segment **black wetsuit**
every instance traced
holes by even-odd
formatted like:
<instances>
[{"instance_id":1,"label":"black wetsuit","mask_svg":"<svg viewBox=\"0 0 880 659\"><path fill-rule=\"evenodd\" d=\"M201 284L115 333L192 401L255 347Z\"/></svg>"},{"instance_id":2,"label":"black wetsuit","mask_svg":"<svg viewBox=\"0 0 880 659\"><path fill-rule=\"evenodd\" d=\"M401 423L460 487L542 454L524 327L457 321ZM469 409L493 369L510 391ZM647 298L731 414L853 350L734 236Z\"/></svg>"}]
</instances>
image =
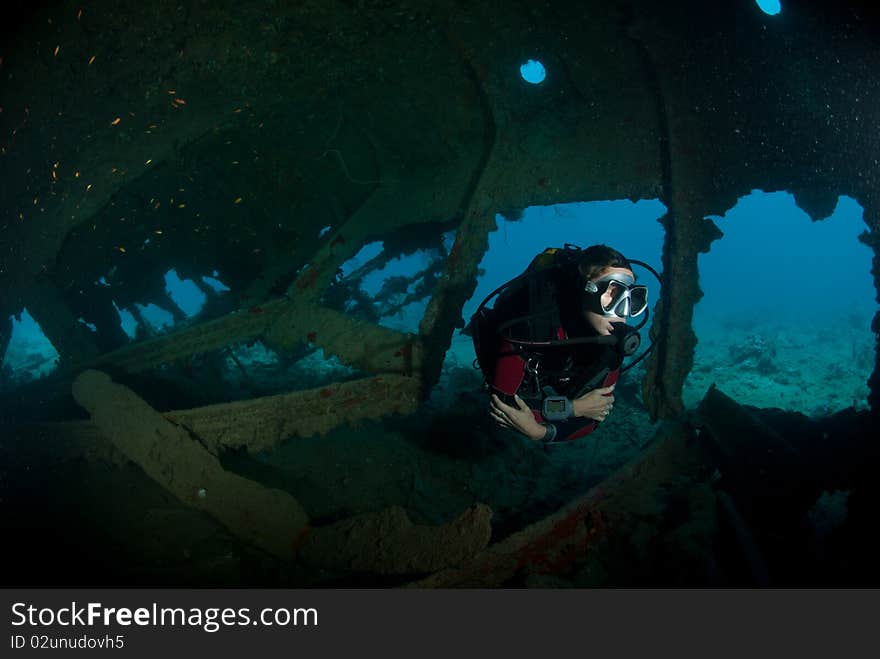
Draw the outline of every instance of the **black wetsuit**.
<instances>
[{"instance_id":1,"label":"black wetsuit","mask_svg":"<svg viewBox=\"0 0 880 659\"><path fill-rule=\"evenodd\" d=\"M541 412L543 399L548 395L559 395L574 399L595 388L609 386L617 381L622 360L618 351L611 345L590 343L553 347L520 347L502 339L494 367L491 387L504 402L516 407L515 393L531 408L537 422L554 425L553 442L569 441L587 435L597 427L598 421L581 417L573 417L560 421L546 421ZM494 312L499 325L517 318L523 319L501 333L510 337L537 341L570 339L598 335L584 318L580 305L577 272L571 269L557 268L537 274L520 285L502 294L495 303Z\"/></svg>"}]
</instances>

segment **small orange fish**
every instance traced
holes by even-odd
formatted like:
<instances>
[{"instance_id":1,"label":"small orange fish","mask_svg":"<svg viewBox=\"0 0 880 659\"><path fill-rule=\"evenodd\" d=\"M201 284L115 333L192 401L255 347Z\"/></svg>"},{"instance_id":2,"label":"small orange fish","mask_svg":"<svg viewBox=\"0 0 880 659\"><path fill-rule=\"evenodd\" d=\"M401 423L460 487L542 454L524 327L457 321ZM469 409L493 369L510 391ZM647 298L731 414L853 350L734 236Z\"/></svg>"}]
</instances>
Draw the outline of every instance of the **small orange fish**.
<instances>
[{"instance_id":1,"label":"small orange fish","mask_svg":"<svg viewBox=\"0 0 880 659\"><path fill-rule=\"evenodd\" d=\"M121 118L120 117L116 117L111 123L112 126L116 126L117 125L121 122Z\"/></svg>"},{"instance_id":2,"label":"small orange fish","mask_svg":"<svg viewBox=\"0 0 880 659\"><path fill-rule=\"evenodd\" d=\"M172 100L174 101L173 102L179 105L185 105L186 103L186 101L184 99L180 98L176 98Z\"/></svg>"}]
</instances>

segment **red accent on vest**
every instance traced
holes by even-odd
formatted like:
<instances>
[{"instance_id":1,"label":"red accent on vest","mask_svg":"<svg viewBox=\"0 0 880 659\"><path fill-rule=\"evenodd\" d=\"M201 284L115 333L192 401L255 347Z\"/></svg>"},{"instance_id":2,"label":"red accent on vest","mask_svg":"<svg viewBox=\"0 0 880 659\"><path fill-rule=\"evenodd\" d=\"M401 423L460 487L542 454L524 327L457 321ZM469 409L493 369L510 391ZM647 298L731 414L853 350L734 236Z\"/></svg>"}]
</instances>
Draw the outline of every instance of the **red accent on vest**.
<instances>
[{"instance_id":1,"label":"red accent on vest","mask_svg":"<svg viewBox=\"0 0 880 659\"><path fill-rule=\"evenodd\" d=\"M580 429L561 439L557 439L556 441L563 442L570 441L581 438L588 435L594 431L599 424L593 419L591 422Z\"/></svg>"},{"instance_id":2,"label":"red accent on vest","mask_svg":"<svg viewBox=\"0 0 880 659\"><path fill-rule=\"evenodd\" d=\"M515 353L513 345L506 341L501 344L500 355L497 360L492 385L497 390L512 397L518 391L524 378L525 366L525 361L519 354Z\"/></svg>"},{"instance_id":3,"label":"red accent on vest","mask_svg":"<svg viewBox=\"0 0 880 659\"><path fill-rule=\"evenodd\" d=\"M492 384L493 388L502 393L513 397L521 386L524 379L526 362L521 355L514 352L514 346L508 342L502 342ZM588 424L565 437L557 438L557 442L569 441L583 437L594 431L600 423L593 420ZM600 386L607 387L617 382L620 372L618 368L608 373ZM538 423L543 423L544 419L541 410L532 409L533 416ZM556 333L559 340L568 338L564 328L559 327ZM608 397L612 394L604 394Z\"/></svg>"}]
</instances>

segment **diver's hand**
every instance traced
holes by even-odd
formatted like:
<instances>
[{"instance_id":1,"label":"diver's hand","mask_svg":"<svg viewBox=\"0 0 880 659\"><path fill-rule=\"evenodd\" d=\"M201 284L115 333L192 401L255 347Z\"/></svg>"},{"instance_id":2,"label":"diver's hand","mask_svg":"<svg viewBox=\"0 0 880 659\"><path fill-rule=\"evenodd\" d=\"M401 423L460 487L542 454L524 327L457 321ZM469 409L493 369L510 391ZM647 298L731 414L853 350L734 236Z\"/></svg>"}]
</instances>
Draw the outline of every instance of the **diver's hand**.
<instances>
[{"instance_id":1,"label":"diver's hand","mask_svg":"<svg viewBox=\"0 0 880 659\"><path fill-rule=\"evenodd\" d=\"M490 414L495 421L501 425L510 428L526 435L530 438L535 440L543 438L547 429L537 422L531 410L519 397L515 395L516 408L502 402L494 393L491 401Z\"/></svg>"},{"instance_id":2,"label":"diver's hand","mask_svg":"<svg viewBox=\"0 0 880 659\"><path fill-rule=\"evenodd\" d=\"M599 421L604 421L613 408L614 396L612 395L615 385L609 387L597 388L578 398L573 401L575 416L593 419Z\"/></svg>"}]
</instances>

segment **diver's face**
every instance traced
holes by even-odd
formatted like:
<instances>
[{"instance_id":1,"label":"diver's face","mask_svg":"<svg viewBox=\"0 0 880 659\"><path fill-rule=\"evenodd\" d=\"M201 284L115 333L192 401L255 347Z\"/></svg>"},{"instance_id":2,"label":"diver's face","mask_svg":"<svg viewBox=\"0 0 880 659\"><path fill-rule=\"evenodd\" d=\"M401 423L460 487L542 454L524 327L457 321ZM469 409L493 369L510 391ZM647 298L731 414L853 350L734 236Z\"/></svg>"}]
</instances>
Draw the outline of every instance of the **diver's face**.
<instances>
[{"instance_id":1,"label":"diver's face","mask_svg":"<svg viewBox=\"0 0 880 659\"><path fill-rule=\"evenodd\" d=\"M585 311L584 314L587 321L594 330L600 335L611 335L613 328L611 323L625 323L627 319L616 316L604 316L592 311ZM602 270L595 278L597 279L612 274L627 275L625 276L634 277L634 273L630 270L626 268L614 267L610 267ZM611 303L612 294L606 290L602 297L602 304L607 305Z\"/></svg>"}]
</instances>

